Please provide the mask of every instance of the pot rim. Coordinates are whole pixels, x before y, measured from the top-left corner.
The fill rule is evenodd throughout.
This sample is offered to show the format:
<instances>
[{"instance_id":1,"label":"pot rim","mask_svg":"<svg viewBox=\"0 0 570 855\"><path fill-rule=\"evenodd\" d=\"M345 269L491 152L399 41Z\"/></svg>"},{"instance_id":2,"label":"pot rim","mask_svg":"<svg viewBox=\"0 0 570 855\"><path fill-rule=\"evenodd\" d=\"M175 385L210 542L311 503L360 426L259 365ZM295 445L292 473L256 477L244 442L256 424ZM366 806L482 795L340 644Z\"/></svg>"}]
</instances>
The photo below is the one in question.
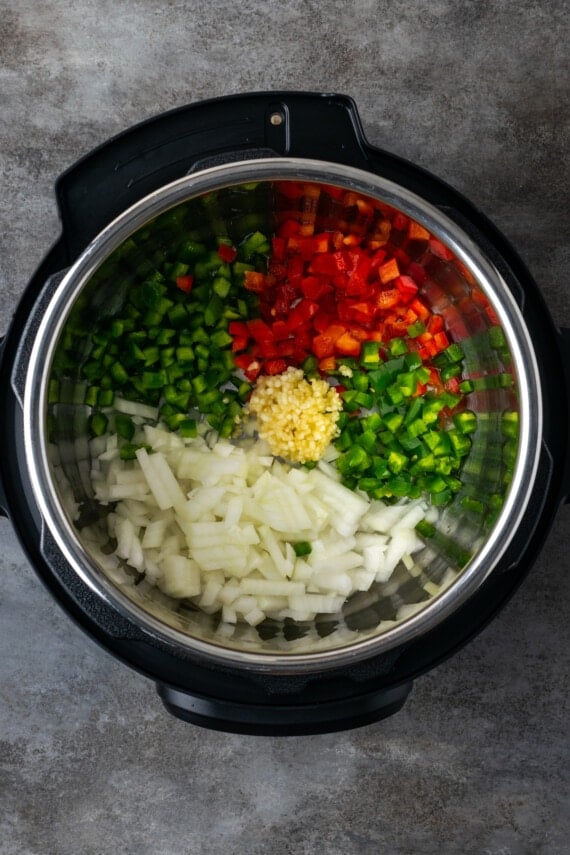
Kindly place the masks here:
<instances>
[{"instance_id":1,"label":"pot rim","mask_svg":"<svg viewBox=\"0 0 570 855\"><path fill-rule=\"evenodd\" d=\"M234 162L198 171L161 187L128 208L99 233L68 270L44 310L30 354L24 393L24 448L31 484L43 520L69 564L91 591L150 636L208 661L249 669L285 673L321 670L340 666L384 653L429 631L461 606L480 586L497 565L514 538L528 504L539 461L543 423L540 374L530 336L520 310L502 275L477 245L452 219L415 193L379 175L334 162L300 158L274 157ZM84 286L110 253L134 232L166 210L202 194L233 185L289 178L338 185L381 200L421 223L446 244L472 274L489 299L500 321L513 358L520 410L520 435L514 473L501 513L483 545L454 582L415 613L380 633L336 647L300 653L245 651L190 636L150 614L119 590L84 549L59 500L52 477L45 432L48 383L55 347L71 309Z\"/></svg>"}]
</instances>

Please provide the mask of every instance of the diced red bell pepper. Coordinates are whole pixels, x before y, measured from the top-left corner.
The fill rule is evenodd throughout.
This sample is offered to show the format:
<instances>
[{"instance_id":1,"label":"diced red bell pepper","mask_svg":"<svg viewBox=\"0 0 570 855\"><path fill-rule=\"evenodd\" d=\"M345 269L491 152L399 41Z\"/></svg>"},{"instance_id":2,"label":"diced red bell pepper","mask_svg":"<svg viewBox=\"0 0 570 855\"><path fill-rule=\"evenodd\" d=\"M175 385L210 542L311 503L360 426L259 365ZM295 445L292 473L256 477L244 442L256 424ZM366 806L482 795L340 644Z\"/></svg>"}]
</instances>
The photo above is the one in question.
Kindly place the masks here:
<instances>
[{"instance_id":1,"label":"diced red bell pepper","mask_svg":"<svg viewBox=\"0 0 570 855\"><path fill-rule=\"evenodd\" d=\"M278 344L273 340L269 341L264 341L256 342L252 348L252 352L254 356L264 359L264 360L277 358L282 356Z\"/></svg>"},{"instance_id":2,"label":"diced red bell pepper","mask_svg":"<svg viewBox=\"0 0 570 855\"><path fill-rule=\"evenodd\" d=\"M236 321L230 321L228 328L230 335L239 337L243 336L247 337L250 335L248 325L246 322Z\"/></svg>"},{"instance_id":3,"label":"diced red bell pepper","mask_svg":"<svg viewBox=\"0 0 570 855\"><path fill-rule=\"evenodd\" d=\"M263 363L263 367L264 373L270 375L274 375L282 373L286 370L287 366L287 362L283 359L278 358L274 359L269 359Z\"/></svg>"},{"instance_id":4,"label":"diced red bell pepper","mask_svg":"<svg viewBox=\"0 0 570 855\"><path fill-rule=\"evenodd\" d=\"M365 324L372 324L378 307L368 302L344 302L339 305L339 317L341 320L352 321Z\"/></svg>"},{"instance_id":5,"label":"diced red bell pepper","mask_svg":"<svg viewBox=\"0 0 570 855\"><path fill-rule=\"evenodd\" d=\"M232 343L232 352L237 353L241 352L246 350L249 340L249 337L241 336L234 336Z\"/></svg>"},{"instance_id":6,"label":"diced red bell pepper","mask_svg":"<svg viewBox=\"0 0 570 855\"><path fill-rule=\"evenodd\" d=\"M325 334L318 334L313 340L312 345L312 349L315 356L320 359L334 355L334 342L333 338Z\"/></svg>"},{"instance_id":7,"label":"diced red bell pepper","mask_svg":"<svg viewBox=\"0 0 570 855\"><path fill-rule=\"evenodd\" d=\"M325 374L327 374L335 370L336 366L336 359L333 355L319 360L318 366L320 371Z\"/></svg>"},{"instance_id":8,"label":"diced red bell pepper","mask_svg":"<svg viewBox=\"0 0 570 855\"><path fill-rule=\"evenodd\" d=\"M361 342L351 334L353 333L347 331L335 341L334 346L337 353L344 356L358 357L360 354L361 346Z\"/></svg>"},{"instance_id":9,"label":"diced red bell pepper","mask_svg":"<svg viewBox=\"0 0 570 855\"><path fill-rule=\"evenodd\" d=\"M312 260L308 268L310 273L315 274L319 274L327 276L333 276L338 273L339 268L335 257L338 253L321 253Z\"/></svg>"},{"instance_id":10,"label":"diced red bell pepper","mask_svg":"<svg viewBox=\"0 0 570 855\"><path fill-rule=\"evenodd\" d=\"M271 342L274 340L271 328L260 318L255 318L247 321L247 326L250 336L255 339L256 342Z\"/></svg>"},{"instance_id":11,"label":"diced red bell pepper","mask_svg":"<svg viewBox=\"0 0 570 855\"><path fill-rule=\"evenodd\" d=\"M392 221L393 228L398 231L401 231L405 229L408 223L408 217L401 212L397 212L394 217Z\"/></svg>"},{"instance_id":12,"label":"diced red bell pepper","mask_svg":"<svg viewBox=\"0 0 570 855\"><path fill-rule=\"evenodd\" d=\"M382 284L387 284L398 277L400 272L398 266L398 264L395 258L392 258L388 261L383 263L378 269L379 277Z\"/></svg>"},{"instance_id":13,"label":"diced red bell pepper","mask_svg":"<svg viewBox=\"0 0 570 855\"><path fill-rule=\"evenodd\" d=\"M445 386L445 390L453 394L460 394L460 380L456 377L451 377L446 381Z\"/></svg>"},{"instance_id":14,"label":"diced red bell pepper","mask_svg":"<svg viewBox=\"0 0 570 855\"><path fill-rule=\"evenodd\" d=\"M325 334L332 338L335 343L342 335L346 333L347 327L344 325L332 323L324 330Z\"/></svg>"},{"instance_id":15,"label":"diced red bell pepper","mask_svg":"<svg viewBox=\"0 0 570 855\"><path fill-rule=\"evenodd\" d=\"M394 283L400 293L402 300L406 302L414 298L418 291L419 290L417 285L409 275L402 275L397 277Z\"/></svg>"},{"instance_id":16,"label":"diced red bell pepper","mask_svg":"<svg viewBox=\"0 0 570 855\"><path fill-rule=\"evenodd\" d=\"M237 249L234 247L225 243L221 243L218 248L218 254L222 261L226 263L231 263L236 260L237 254Z\"/></svg>"},{"instance_id":17,"label":"diced red bell pepper","mask_svg":"<svg viewBox=\"0 0 570 855\"><path fill-rule=\"evenodd\" d=\"M292 219L287 219L283 222L282 222L278 229L278 237L282 238L286 240L295 235L299 234L300 229L300 225L296 220Z\"/></svg>"},{"instance_id":18,"label":"diced red bell pepper","mask_svg":"<svg viewBox=\"0 0 570 855\"><path fill-rule=\"evenodd\" d=\"M444 328L444 323L443 319L441 315L432 314L427 323L427 331L432 335L441 332Z\"/></svg>"},{"instance_id":19,"label":"diced red bell pepper","mask_svg":"<svg viewBox=\"0 0 570 855\"><path fill-rule=\"evenodd\" d=\"M400 303L400 293L397 288L393 288L379 292L376 299L378 307L382 310L387 310L392 308Z\"/></svg>"},{"instance_id":20,"label":"diced red bell pepper","mask_svg":"<svg viewBox=\"0 0 570 855\"><path fill-rule=\"evenodd\" d=\"M304 277L301 281L301 289L304 296L308 299L313 301L317 301L326 294L332 292L332 287L329 283L327 277L311 275Z\"/></svg>"},{"instance_id":21,"label":"diced red bell pepper","mask_svg":"<svg viewBox=\"0 0 570 855\"><path fill-rule=\"evenodd\" d=\"M289 338L291 332L289 326L287 322L280 320L276 320L271 326L271 330L275 341L283 341Z\"/></svg>"},{"instance_id":22,"label":"diced red bell pepper","mask_svg":"<svg viewBox=\"0 0 570 855\"><path fill-rule=\"evenodd\" d=\"M352 233L353 234L346 235L343 239L343 245L347 247L355 247L360 245L362 238L356 234Z\"/></svg>"},{"instance_id":23,"label":"diced red bell pepper","mask_svg":"<svg viewBox=\"0 0 570 855\"><path fill-rule=\"evenodd\" d=\"M267 284L267 278L265 274L260 272L247 270L244 274L244 286L246 289L255 293L262 293L266 290Z\"/></svg>"},{"instance_id":24,"label":"diced red bell pepper","mask_svg":"<svg viewBox=\"0 0 570 855\"><path fill-rule=\"evenodd\" d=\"M313 328L319 333L325 332L330 325L334 322L335 316L333 313L321 308L314 317L312 321Z\"/></svg>"},{"instance_id":25,"label":"diced red bell pepper","mask_svg":"<svg viewBox=\"0 0 570 855\"><path fill-rule=\"evenodd\" d=\"M285 258L286 241L284 237L276 236L272 238L272 260L283 261Z\"/></svg>"},{"instance_id":26,"label":"diced red bell pepper","mask_svg":"<svg viewBox=\"0 0 570 855\"><path fill-rule=\"evenodd\" d=\"M411 240L429 240L430 236L430 232L417 222L413 220L410 220L408 228L408 238Z\"/></svg>"},{"instance_id":27,"label":"diced red bell pepper","mask_svg":"<svg viewBox=\"0 0 570 855\"><path fill-rule=\"evenodd\" d=\"M185 293L189 293L193 287L194 279L193 274L187 274L176 278L176 285L178 289Z\"/></svg>"},{"instance_id":28,"label":"diced red bell pepper","mask_svg":"<svg viewBox=\"0 0 570 855\"><path fill-rule=\"evenodd\" d=\"M319 311L319 303L305 299L303 299L293 307L289 314L287 323L291 331L294 332L297 327L305 324Z\"/></svg>"},{"instance_id":29,"label":"diced red bell pepper","mask_svg":"<svg viewBox=\"0 0 570 855\"><path fill-rule=\"evenodd\" d=\"M257 379L261 371L261 361L253 357L249 354L241 354L234 357L234 362L237 367L241 369L248 380L253 381Z\"/></svg>"},{"instance_id":30,"label":"diced red bell pepper","mask_svg":"<svg viewBox=\"0 0 570 855\"><path fill-rule=\"evenodd\" d=\"M369 288L368 281L368 277L371 271L371 261L367 256L362 254L357 257L355 267L349 276L346 291L347 295L352 296L364 296Z\"/></svg>"},{"instance_id":31,"label":"diced red bell pepper","mask_svg":"<svg viewBox=\"0 0 570 855\"><path fill-rule=\"evenodd\" d=\"M385 249L382 248L375 250L375 251L371 259L371 271L376 270L383 263L385 259L387 254Z\"/></svg>"},{"instance_id":32,"label":"diced red bell pepper","mask_svg":"<svg viewBox=\"0 0 570 855\"><path fill-rule=\"evenodd\" d=\"M447 335L444 330L436 333L433 337L434 344L437 346L438 352L444 349L449 346L450 342Z\"/></svg>"},{"instance_id":33,"label":"diced red bell pepper","mask_svg":"<svg viewBox=\"0 0 570 855\"><path fill-rule=\"evenodd\" d=\"M425 323L430 316L430 311L427 307L419 298L416 298L411 301L409 305L411 309L415 312L418 318Z\"/></svg>"},{"instance_id":34,"label":"diced red bell pepper","mask_svg":"<svg viewBox=\"0 0 570 855\"><path fill-rule=\"evenodd\" d=\"M429 241L428 246L431 253L437 257L445 261L449 261L453 259L453 255L451 251L441 242L434 238L431 238Z\"/></svg>"}]
</instances>

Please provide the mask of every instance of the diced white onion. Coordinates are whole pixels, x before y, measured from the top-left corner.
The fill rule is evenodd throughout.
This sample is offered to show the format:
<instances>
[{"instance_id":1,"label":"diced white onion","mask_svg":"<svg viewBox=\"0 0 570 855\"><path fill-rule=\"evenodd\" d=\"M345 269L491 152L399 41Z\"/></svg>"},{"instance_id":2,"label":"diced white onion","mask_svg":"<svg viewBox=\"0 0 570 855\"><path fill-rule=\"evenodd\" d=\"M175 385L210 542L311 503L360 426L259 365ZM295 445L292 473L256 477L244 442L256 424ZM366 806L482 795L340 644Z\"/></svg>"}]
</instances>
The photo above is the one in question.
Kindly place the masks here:
<instances>
[{"instance_id":1,"label":"diced white onion","mask_svg":"<svg viewBox=\"0 0 570 855\"><path fill-rule=\"evenodd\" d=\"M388 505L351 491L341 483L332 464L335 454L327 455L315 469L293 468L274 459L263 441L247 439L243 448L207 435L187 440L158 427L143 426L138 433L153 450L138 448L135 461L120 461L116 436L97 443L98 457L92 464L93 487L99 502L117 502L107 519L110 535L116 538L115 563L119 558L145 575L144 585L157 586L168 597L191 600L207 614L222 612L217 635L230 639L238 622L241 632L251 632L269 616L276 619L313 620L317 614L337 614L348 596L358 591L366 591L376 582L386 584L400 562L413 576L416 569L413 553L423 545L413 528L428 513L427 505L421 500ZM295 547L302 540L311 544L308 553L297 557ZM109 561L109 572L119 573L120 567ZM437 588L426 581L424 587L430 595Z\"/></svg>"}]
</instances>

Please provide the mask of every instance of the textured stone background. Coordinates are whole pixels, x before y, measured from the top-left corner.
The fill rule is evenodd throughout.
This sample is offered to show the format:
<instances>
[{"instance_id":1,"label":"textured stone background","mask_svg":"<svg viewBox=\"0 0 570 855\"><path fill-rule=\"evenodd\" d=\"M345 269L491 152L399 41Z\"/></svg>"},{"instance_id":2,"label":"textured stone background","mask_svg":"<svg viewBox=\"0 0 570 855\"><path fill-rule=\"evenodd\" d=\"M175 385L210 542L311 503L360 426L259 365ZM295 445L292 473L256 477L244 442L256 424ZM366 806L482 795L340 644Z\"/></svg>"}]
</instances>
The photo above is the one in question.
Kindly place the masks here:
<instances>
[{"instance_id":1,"label":"textured stone background","mask_svg":"<svg viewBox=\"0 0 570 855\"><path fill-rule=\"evenodd\" d=\"M308 854L345 855L563 855L570 852L568 724L568 538L569 508L560 509L544 551L522 588L500 617L459 655L419 681L403 712L391 720L348 733L281 740L218 734L182 724L166 715L151 685L89 641L48 596L28 564L8 522L0 520L0 851L4 855L225 855ZM563 0L447 0L240 2L165 0L0 0L0 331L5 330L18 297L59 230L52 189L56 175L97 144L129 126L166 109L205 97L272 88L343 92L356 98L369 141L426 166L470 197L512 240L541 286L557 323L570 327L568 235L568 9Z\"/></svg>"}]
</instances>

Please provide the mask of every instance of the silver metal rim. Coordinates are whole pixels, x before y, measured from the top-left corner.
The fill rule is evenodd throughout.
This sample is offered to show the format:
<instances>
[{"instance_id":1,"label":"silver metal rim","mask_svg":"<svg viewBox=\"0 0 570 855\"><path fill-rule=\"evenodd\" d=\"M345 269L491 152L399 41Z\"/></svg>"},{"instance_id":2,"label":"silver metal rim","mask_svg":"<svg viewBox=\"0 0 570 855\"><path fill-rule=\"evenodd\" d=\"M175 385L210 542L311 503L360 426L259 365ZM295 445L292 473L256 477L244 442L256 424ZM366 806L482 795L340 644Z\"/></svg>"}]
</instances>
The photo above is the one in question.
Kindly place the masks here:
<instances>
[{"instance_id":1,"label":"silver metal rim","mask_svg":"<svg viewBox=\"0 0 570 855\"><path fill-rule=\"evenodd\" d=\"M500 273L471 238L445 215L414 193L382 177L344 165L308 159L270 158L222 165L189 175L161 188L126 210L97 236L68 271L57 288L43 316L31 351L24 393L24 442L28 471L43 520L69 564L87 586L114 609L151 636L207 660L243 668L283 673L324 670L375 656L422 635L440 623L468 599L495 568L514 537L526 509L537 470L542 434L542 400L539 373L532 342L520 311ZM476 279L496 311L512 353L517 378L521 423L518 454L513 480L498 521L484 545L455 582L420 611L380 634L325 651L274 654L240 651L188 636L147 613L113 585L84 549L61 506L50 471L44 426L47 403L47 384L56 343L71 308L86 282L109 254L133 232L164 211L188 199L225 186L287 178L340 185L379 199L403 211L445 242Z\"/></svg>"}]
</instances>

